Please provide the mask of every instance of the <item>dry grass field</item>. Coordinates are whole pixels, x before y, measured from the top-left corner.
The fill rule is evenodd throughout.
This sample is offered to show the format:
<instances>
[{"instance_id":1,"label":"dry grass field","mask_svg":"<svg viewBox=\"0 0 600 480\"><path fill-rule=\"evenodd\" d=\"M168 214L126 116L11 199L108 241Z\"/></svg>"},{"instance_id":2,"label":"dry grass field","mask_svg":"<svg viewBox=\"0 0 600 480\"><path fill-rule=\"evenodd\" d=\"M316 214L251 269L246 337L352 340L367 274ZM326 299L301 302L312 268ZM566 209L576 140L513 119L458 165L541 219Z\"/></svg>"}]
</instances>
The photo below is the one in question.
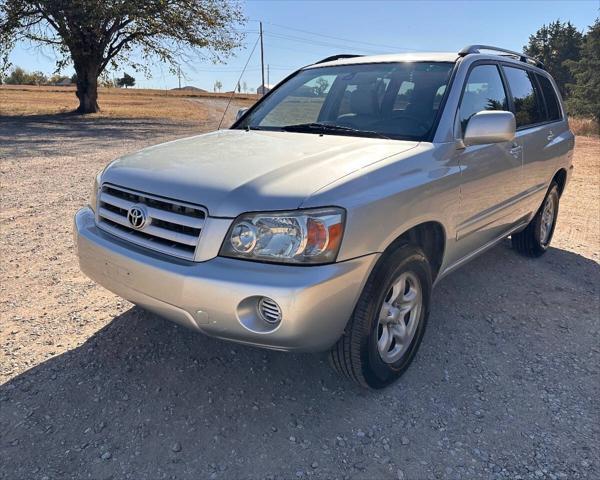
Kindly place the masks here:
<instances>
[{"instance_id":1,"label":"dry grass field","mask_svg":"<svg viewBox=\"0 0 600 480\"><path fill-rule=\"evenodd\" d=\"M98 101L102 111L91 116L101 118L167 118L175 120L183 120L196 123L208 122L210 113L205 107L207 99L227 100L231 95L220 93L208 93L189 91L139 89L100 88ZM74 87L38 86L13 86L5 85L0 87L0 115L12 116L17 115L48 115L71 112L77 108L78 104ZM236 102L246 106L253 104L257 98L255 94L235 94Z\"/></svg>"},{"instance_id":2,"label":"dry grass field","mask_svg":"<svg viewBox=\"0 0 600 480\"><path fill-rule=\"evenodd\" d=\"M576 117L574 118L570 118L569 121L571 130L578 136L596 136L600 135L600 126L598 122L590 118L582 118Z\"/></svg>"}]
</instances>

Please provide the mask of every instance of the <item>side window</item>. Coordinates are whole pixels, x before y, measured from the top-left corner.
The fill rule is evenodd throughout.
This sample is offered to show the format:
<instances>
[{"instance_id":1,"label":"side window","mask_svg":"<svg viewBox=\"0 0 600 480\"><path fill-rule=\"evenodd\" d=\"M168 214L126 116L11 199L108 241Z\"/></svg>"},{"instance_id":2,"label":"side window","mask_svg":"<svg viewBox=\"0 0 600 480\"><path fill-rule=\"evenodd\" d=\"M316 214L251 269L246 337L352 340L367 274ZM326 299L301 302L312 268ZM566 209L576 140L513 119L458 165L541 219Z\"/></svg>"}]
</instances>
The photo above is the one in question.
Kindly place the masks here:
<instances>
[{"instance_id":1,"label":"side window","mask_svg":"<svg viewBox=\"0 0 600 480\"><path fill-rule=\"evenodd\" d=\"M547 77L537 74L536 75L537 79L538 78L544 98L546 106L549 121L556 121L561 119L562 117L558 99L554 88L551 82Z\"/></svg>"},{"instance_id":2,"label":"side window","mask_svg":"<svg viewBox=\"0 0 600 480\"><path fill-rule=\"evenodd\" d=\"M267 114L261 123L274 126L316 122L318 119L321 109L326 98L336 77L333 75L321 75L300 86Z\"/></svg>"},{"instance_id":3,"label":"side window","mask_svg":"<svg viewBox=\"0 0 600 480\"><path fill-rule=\"evenodd\" d=\"M503 67L504 69L514 102L516 122L517 128L535 124L545 121L545 113L538 93L535 88L529 73L523 69L511 67Z\"/></svg>"},{"instance_id":4,"label":"side window","mask_svg":"<svg viewBox=\"0 0 600 480\"><path fill-rule=\"evenodd\" d=\"M494 65L480 65L473 68L470 73L465 86L459 110L459 117L463 133L465 132L468 121L475 114L484 110L508 110L507 96L502 81L498 68Z\"/></svg>"}]
</instances>

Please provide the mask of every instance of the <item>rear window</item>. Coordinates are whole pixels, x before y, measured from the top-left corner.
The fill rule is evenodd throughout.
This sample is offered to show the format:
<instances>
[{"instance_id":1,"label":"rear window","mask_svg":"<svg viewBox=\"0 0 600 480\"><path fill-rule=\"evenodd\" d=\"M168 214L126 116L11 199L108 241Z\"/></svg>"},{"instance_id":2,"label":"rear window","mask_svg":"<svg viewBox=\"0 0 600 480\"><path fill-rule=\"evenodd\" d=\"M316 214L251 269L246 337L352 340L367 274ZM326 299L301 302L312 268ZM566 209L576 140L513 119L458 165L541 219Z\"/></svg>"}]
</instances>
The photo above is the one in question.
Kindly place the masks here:
<instances>
[{"instance_id":1,"label":"rear window","mask_svg":"<svg viewBox=\"0 0 600 480\"><path fill-rule=\"evenodd\" d=\"M535 86L530 73L523 69L503 66L514 102L515 115L517 128L541 123L546 120L540 96Z\"/></svg>"},{"instance_id":2,"label":"rear window","mask_svg":"<svg viewBox=\"0 0 600 480\"><path fill-rule=\"evenodd\" d=\"M561 119L562 117L558 99L554 88L551 82L547 77L537 74L536 75L539 81L544 98L547 112L547 120L552 121L556 121Z\"/></svg>"}]
</instances>

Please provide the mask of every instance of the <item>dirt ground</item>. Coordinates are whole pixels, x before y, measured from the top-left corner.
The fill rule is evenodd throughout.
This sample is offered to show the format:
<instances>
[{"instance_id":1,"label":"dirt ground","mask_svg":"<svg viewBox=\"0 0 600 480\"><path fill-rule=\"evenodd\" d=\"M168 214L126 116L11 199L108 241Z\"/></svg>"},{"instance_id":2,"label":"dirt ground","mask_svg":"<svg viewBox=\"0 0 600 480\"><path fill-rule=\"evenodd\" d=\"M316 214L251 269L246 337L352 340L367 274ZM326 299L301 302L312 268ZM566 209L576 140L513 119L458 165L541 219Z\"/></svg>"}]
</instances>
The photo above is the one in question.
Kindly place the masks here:
<instances>
[{"instance_id":1,"label":"dirt ground","mask_svg":"<svg viewBox=\"0 0 600 480\"><path fill-rule=\"evenodd\" d=\"M122 120L32 116L0 118L0 479L11 479L363 478L367 479L476 478L595 479L600 477L600 325L600 139L584 137L577 138L574 177L561 202L560 216L552 248L542 259L532 260L517 256L507 241L443 280L435 291L429 327L414 363L400 382L383 392L364 392L334 375L322 356L276 353L222 342L196 334L135 308L88 280L79 272L72 245L72 215L89 197L93 175L115 156L155 143L210 128L155 120Z\"/></svg>"}]
</instances>

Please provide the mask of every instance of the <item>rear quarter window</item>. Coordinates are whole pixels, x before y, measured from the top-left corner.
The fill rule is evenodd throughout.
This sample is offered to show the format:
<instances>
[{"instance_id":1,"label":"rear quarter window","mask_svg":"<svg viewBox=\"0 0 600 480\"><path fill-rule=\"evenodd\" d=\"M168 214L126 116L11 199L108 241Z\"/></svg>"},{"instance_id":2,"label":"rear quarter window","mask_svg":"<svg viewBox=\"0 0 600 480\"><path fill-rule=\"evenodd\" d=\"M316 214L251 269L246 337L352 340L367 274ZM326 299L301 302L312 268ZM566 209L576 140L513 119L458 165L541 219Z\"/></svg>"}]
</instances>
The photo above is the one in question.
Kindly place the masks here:
<instances>
[{"instance_id":1,"label":"rear quarter window","mask_svg":"<svg viewBox=\"0 0 600 480\"><path fill-rule=\"evenodd\" d=\"M547 117L548 121L556 121L561 120L562 116L560 107L557 95L551 81L547 77L537 74L536 75L538 80L544 97L547 113Z\"/></svg>"}]
</instances>

